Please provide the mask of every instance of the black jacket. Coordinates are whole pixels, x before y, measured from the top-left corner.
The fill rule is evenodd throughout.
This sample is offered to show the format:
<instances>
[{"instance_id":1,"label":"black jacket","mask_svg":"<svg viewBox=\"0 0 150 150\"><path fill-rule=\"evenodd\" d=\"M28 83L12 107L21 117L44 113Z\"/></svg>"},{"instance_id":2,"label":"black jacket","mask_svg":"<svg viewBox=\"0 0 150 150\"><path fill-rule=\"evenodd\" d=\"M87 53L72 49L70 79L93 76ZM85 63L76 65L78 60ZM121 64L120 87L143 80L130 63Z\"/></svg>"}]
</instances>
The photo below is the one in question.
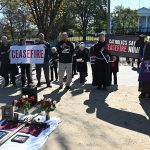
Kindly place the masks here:
<instances>
[{"instance_id":1,"label":"black jacket","mask_svg":"<svg viewBox=\"0 0 150 150\"><path fill-rule=\"evenodd\" d=\"M10 48L11 45L6 46L2 45L0 47L0 61L5 62L9 62L9 56L10 50L9 52ZM4 54L1 54L1 51L3 53L4 51Z\"/></svg>"},{"instance_id":2,"label":"black jacket","mask_svg":"<svg viewBox=\"0 0 150 150\"><path fill-rule=\"evenodd\" d=\"M84 61L85 62L77 62L77 71L80 72L87 72L87 61L89 60L88 55L86 51L86 49L82 50L84 51L78 50L76 57L78 59L82 58Z\"/></svg>"},{"instance_id":3,"label":"black jacket","mask_svg":"<svg viewBox=\"0 0 150 150\"><path fill-rule=\"evenodd\" d=\"M57 52L53 53L51 51L51 55L50 66L53 67L57 67L58 61L58 53Z\"/></svg>"},{"instance_id":4,"label":"black jacket","mask_svg":"<svg viewBox=\"0 0 150 150\"><path fill-rule=\"evenodd\" d=\"M119 57L116 56L117 58L115 62L111 62L110 65L110 69L111 71L116 73L119 72ZM112 59L114 57L111 57L111 61Z\"/></svg>"},{"instance_id":5,"label":"black jacket","mask_svg":"<svg viewBox=\"0 0 150 150\"><path fill-rule=\"evenodd\" d=\"M62 63L72 63L73 56L74 52L74 47L72 43L73 42L67 41L68 42L60 41L57 45L57 51L59 55L59 62ZM65 48L64 46L63 48L63 44L66 44Z\"/></svg>"},{"instance_id":6,"label":"black jacket","mask_svg":"<svg viewBox=\"0 0 150 150\"><path fill-rule=\"evenodd\" d=\"M47 62L49 62L51 55L50 45L47 41L46 43L42 42L39 42L35 44L37 45L44 44L46 46L45 50L44 63Z\"/></svg>"}]
</instances>

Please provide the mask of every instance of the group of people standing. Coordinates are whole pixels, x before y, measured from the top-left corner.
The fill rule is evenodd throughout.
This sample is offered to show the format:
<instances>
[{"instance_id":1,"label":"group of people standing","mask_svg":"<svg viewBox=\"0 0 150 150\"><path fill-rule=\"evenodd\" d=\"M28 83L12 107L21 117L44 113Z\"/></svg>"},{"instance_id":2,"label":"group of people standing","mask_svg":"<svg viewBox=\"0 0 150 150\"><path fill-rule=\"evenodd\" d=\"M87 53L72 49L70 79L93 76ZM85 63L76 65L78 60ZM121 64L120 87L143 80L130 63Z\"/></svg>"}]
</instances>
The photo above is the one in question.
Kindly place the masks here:
<instances>
[{"instance_id":1,"label":"group of people standing","mask_svg":"<svg viewBox=\"0 0 150 150\"><path fill-rule=\"evenodd\" d=\"M37 87L41 87L41 69L43 68L45 78L47 87L51 87L51 83L54 79L54 72L55 74L55 78L57 82L59 78L59 89L63 89L65 71L66 73L66 89L70 89L70 85L72 81L73 76L79 72L80 84L84 84L86 80L87 74L88 76L87 63L90 59L92 69L93 81L91 85L98 86L98 89L106 89L106 86L110 84L111 80L110 74L113 73L114 75L114 84L117 84L118 59L115 57L110 55L110 53L106 49L105 33L100 33L98 43L93 46L89 51L83 42L76 42L75 45L70 41L68 39L68 35L65 31L61 34L61 38L56 47L51 48L49 43L45 41L44 34L42 33L39 34L39 42L36 43L36 45L44 44L45 49L44 64L35 64L36 70L37 83ZM1 37L2 43L0 47L0 58L1 64L0 71L0 75L4 77L5 81L5 86L9 86L9 78L11 79L13 86L16 86L15 79L15 75L18 74L18 69L17 65L21 67L21 72L22 88L26 83L26 77L28 85L32 83L32 79L31 74L32 76L31 64L10 64L9 55L10 45L6 36ZM26 38L21 38L19 45L26 45ZM106 61L111 59L113 60L110 64ZM51 80L50 77L50 70L51 72ZM10 77L9 76L10 73Z\"/></svg>"}]
</instances>

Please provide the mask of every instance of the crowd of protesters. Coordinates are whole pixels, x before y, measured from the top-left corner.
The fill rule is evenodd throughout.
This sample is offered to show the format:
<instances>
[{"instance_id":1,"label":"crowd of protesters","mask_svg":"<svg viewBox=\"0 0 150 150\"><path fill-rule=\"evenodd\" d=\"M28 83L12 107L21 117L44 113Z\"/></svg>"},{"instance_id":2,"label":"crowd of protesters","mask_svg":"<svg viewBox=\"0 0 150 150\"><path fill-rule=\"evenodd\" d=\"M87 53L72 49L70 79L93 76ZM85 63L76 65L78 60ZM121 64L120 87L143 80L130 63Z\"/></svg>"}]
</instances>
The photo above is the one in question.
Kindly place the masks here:
<instances>
[{"instance_id":1,"label":"crowd of protesters","mask_svg":"<svg viewBox=\"0 0 150 150\"><path fill-rule=\"evenodd\" d=\"M105 33L99 33L99 39L98 43L91 47L90 51L86 48L84 43L82 41L81 43L77 42L75 44L68 40L68 34L65 32L63 32L59 41L56 47L50 47L49 43L45 41L44 34L40 33L38 37L40 42L35 43L36 45L43 44L45 45L45 55L43 64L35 64L37 81L37 87L41 87L41 73L43 68L45 78L47 87L51 87L51 82L54 81L54 75L55 77L55 81L59 81L59 89L63 89L65 71L66 73L66 89L70 89L70 85L73 77L79 73L80 83L84 84L86 80L86 76L88 75L87 62L90 61L92 70L92 74L93 78L92 85L98 87L98 89L106 89L106 86L110 85L111 79L112 81L111 74L115 75L114 76L114 84L117 84L117 80L118 64L118 60L115 56L111 56L107 50L106 51ZM2 43L0 47L0 63L1 61L0 70L0 75L5 79L5 83L4 87L7 87L11 82L16 88L16 83L15 76L19 73L18 68L19 66L21 71L21 76L22 86L23 88L26 84L28 85L32 83L32 76L31 64L10 64L9 54L10 50L10 45L6 36L1 37ZM26 45L26 38L21 38L18 44L21 45ZM106 62L112 59L112 62ZM27 83L25 82L27 78Z\"/></svg>"},{"instance_id":2,"label":"crowd of protesters","mask_svg":"<svg viewBox=\"0 0 150 150\"><path fill-rule=\"evenodd\" d=\"M88 50L83 42L79 43L80 42L75 42L75 44L68 40L68 33L64 32L60 34L60 40L56 47L51 47L49 43L45 40L43 32L39 34L39 42L35 43L36 45L43 44L45 45L45 49L44 64L35 64L36 70L37 83L37 87L41 87L41 69L43 68L45 78L47 87L52 87L51 83L54 79L54 73L55 75L55 80L59 82L59 89L62 89L64 85L64 76L66 71L66 81L65 88L70 89L71 82L73 77L79 73L80 84L84 84L86 80L86 76L88 75L87 62L89 61L91 65L92 75L92 85L97 87L99 89L106 90L106 88L112 84L112 79L113 77L114 84L117 85L117 73L119 70L119 57L111 55L107 49L107 43L105 37L105 33L101 32L99 35L99 39L97 43ZM22 87L26 86L26 77L28 85L32 83L32 79L31 64L10 64L9 55L10 49L10 45L6 36L1 36L2 43L0 47L0 74L5 80L5 87L9 85L11 80L13 86L16 86L15 76L18 74L18 65L21 70L21 75ZM146 54L148 48L146 48L150 45L144 42L143 37L139 37L139 39L134 46L140 47L140 57L138 61L138 66L140 65L140 61L144 58L143 56L147 57L147 55L144 55L144 49ZM139 78L140 85L141 97L145 96L145 92L141 90L143 84L147 87L146 91L149 95L149 86L147 83L143 82ZM21 38L19 45L26 45L26 38ZM148 93L147 91L148 88Z\"/></svg>"}]
</instances>

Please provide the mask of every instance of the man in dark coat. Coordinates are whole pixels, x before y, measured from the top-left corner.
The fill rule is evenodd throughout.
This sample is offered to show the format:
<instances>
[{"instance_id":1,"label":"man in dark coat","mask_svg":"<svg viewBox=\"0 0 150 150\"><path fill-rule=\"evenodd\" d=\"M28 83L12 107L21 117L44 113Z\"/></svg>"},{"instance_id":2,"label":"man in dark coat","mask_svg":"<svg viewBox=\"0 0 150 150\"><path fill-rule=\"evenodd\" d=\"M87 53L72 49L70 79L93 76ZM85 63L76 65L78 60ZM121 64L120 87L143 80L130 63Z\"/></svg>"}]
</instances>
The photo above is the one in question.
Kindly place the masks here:
<instances>
[{"instance_id":1,"label":"man in dark coat","mask_svg":"<svg viewBox=\"0 0 150 150\"><path fill-rule=\"evenodd\" d=\"M9 78L11 78L11 79L13 86L16 86L15 79L15 75L19 74L18 73L18 68L16 64L10 64L9 55L10 51L10 47L11 45L9 44L6 36L2 36L2 45L0 47L0 53L1 69L1 76L4 77L5 81L5 86L8 86L9 84ZM10 73L10 76L9 75Z\"/></svg>"},{"instance_id":2,"label":"man in dark coat","mask_svg":"<svg viewBox=\"0 0 150 150\"><path fill-rule=\"evenodd\" d=\"M42 64L36 64L36 74L38 82L37 87L40 87L41 85L41 81L40 83L41 77L41 68L43 68L46 82L47 86L47 87L51 87L50 83L49 74L49 64L51 51L50 49L50 45L49 43L45 41L44 36L43 32L42 34L41 32L39 35L39 42L35 44L37 45L44 44L45 46L45 50L44 63Z\"/></svg>"},{"instance_id":3,"label":"man in dark coat","mask_svg":"<svg viewBox=\"0 0 150 150\"><path fill-rule=\"evenodd\" d=\"M108 65L108 61L109 53L106 49L107 44L105 40L105 33L101 32L99 35L99 39L98 43L94 45L94 55L96 56L95 65L95 72L96 84L98 87L98 89L102 89L106 90L106 86L108 85L110 81L109 82L110 78L109 80L110 77L108 69L109 68Z\"/></svg>"}]
</instances>

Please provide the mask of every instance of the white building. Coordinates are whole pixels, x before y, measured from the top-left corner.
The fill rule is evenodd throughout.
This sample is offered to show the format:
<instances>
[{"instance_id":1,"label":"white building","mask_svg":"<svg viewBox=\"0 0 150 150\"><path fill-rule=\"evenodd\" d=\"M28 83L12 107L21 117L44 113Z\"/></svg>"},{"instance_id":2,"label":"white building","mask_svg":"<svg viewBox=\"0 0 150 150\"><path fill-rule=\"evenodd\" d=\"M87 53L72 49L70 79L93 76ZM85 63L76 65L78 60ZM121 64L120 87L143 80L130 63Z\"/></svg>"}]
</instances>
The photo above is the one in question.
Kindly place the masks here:
<instances>
[{"instance_id":1,"label":"white building","mask_svg":"<svg viewBox=\"0 0 150 150\"><path fill-rule=\"evenodd\" d=\"M138 8L137 12L140 17L139 16L138 23L138 31L141 32L150 32L150 9L143 7L139 9Z\"/></svg>"}]
</instances>

